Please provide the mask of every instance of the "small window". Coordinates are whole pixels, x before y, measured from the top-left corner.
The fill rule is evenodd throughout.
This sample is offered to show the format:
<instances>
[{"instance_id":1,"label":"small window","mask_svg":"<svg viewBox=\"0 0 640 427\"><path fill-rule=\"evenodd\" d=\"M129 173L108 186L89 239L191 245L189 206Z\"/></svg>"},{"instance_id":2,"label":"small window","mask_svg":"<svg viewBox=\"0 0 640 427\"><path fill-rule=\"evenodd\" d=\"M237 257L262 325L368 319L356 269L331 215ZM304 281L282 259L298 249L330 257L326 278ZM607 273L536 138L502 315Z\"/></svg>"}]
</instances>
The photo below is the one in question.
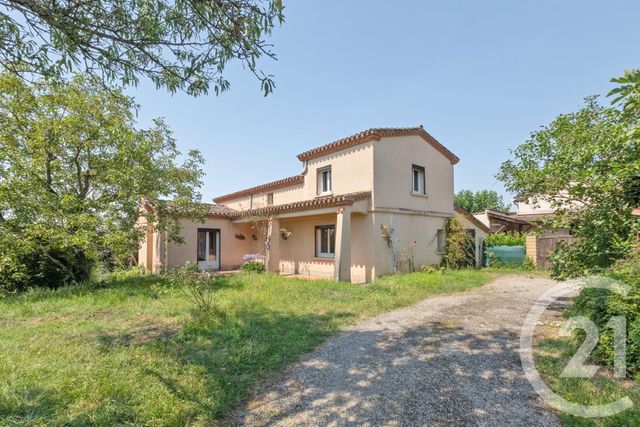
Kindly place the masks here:
<instances>
[{"instance_id":1,"label":"small window","mask_svg":"<svg viewBox=\"0 0 640 427\"><path fill-rule=\"evenodd\" d=\"M320 195L330 193L332 192L332 182L331 167L326 167L318 170L318 194Z\"/></svg>"},{"instance_id":2,"label":"small window","mask_svg":"<svg viewBox=\"0 0 640 427\"><path fill-rule=\"evenodd\" d=\"M324 225L322 226L316 226L316 257L323 257L330 258L335 256L335 225Z\"/></svg>"},{"instance_id":3,"label":"small window","mask_svg":"<svg viewBox=\"0 0 640 427\"><path fill-rule=\"evenodd\" d=\"M438 229L437 232L437 252L439 253L443 253L445 252L446 242L446 235L444 230L442 229Z\"/></svg>"},{"instance_id":4,"label":"small window","mask_svg":"<svg viewBox=\"0 0 640 427\"><path fill-rule=\"evenodd\" d=\"M249 209L253 209L253 196L252 193L249 197Z\"/></svg>"},{"instance_id":5,"label":"small window","mask_svg":"<svg viewBox=\"0 0 640 427\"><path fill-rule=\"evenodd\" d=\"M272 206L273 204L273 193L268 193L267 196L267 204L268 206Z\"/></svg>"},{"instance_id":6,"label":"small window","mask_svg":"<svg viewBox=\"0 0 640 427\"><path fill-rule=\"evenodd\" d=\"M425 168L421 166L412 165L412 192L419 194L425 194Z\"/></svg>"}]
</instances>

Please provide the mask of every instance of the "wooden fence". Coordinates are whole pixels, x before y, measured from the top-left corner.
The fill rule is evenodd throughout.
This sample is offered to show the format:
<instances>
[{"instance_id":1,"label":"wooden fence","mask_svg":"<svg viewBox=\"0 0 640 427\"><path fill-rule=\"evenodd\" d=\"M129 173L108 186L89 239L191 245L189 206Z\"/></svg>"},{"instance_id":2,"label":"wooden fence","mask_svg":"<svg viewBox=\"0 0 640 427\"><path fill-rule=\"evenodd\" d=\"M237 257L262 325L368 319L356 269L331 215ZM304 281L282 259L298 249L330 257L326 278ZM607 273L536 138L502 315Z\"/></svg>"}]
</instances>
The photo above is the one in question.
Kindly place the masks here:
<instances>
[{"instance_id":1,"label":"wooden fence","mask_svg":"<svg viewBox=\"0 0 640 427\"><path fill-rule=\"evenodd\" d=\"M573 243L578 239L574 236L567 235L563 236L553 236L541 237L533 235L526 236L526 256L530 258L537 267L544 268L549 268L550 264L548 260L548 254L554 250L559 242L566 242L568 245Z\"/></svg>"}]
</instances>

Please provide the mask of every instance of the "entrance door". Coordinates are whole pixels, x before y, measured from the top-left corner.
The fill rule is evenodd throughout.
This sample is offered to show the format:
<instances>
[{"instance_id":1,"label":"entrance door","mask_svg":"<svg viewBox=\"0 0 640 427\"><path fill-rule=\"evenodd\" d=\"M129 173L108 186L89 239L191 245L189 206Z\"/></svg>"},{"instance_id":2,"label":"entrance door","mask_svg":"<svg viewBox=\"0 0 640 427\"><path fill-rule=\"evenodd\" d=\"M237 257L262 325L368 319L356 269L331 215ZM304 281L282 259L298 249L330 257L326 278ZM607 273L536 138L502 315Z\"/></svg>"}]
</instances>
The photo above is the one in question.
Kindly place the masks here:
<instances>
[{"instance_id":1,"label":"entrance door","mask_svg":"<svg viewBox=\"0 0 640 427\"><path fill-rule=\"evenodd\" d=\"M198 270L220 270L220 229L198 229L197 242L197 252Z\"/></svg>"}]
</instances>

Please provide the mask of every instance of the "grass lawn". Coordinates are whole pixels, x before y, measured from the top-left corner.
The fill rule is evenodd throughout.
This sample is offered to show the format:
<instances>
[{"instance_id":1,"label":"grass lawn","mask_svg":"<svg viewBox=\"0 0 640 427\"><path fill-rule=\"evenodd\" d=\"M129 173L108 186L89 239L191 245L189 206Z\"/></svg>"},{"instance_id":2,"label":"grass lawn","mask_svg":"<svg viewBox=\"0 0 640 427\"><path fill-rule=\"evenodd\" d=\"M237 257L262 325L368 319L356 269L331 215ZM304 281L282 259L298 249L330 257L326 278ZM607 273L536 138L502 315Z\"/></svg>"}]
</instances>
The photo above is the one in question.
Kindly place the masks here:
<instances>
[{"instance_id":1,"label":"grass lawn","mask_svg":"<svg viewBox=\"0 0 640 427\"><path fill-rule=\"evenodd\" d=\"M453 272L415 273L384 278L375 284L355 285L334 282L285 279L270 274L233 276L218 279L215 296L217 314L204 321L196 321L191 314L192 306L182 292L165 279L153 276L113 279L101 288L71 287L51 292L39 291L0 300L0 425L102 425L125 424L166 425L209 425L248 396L253 384L291 362L346 326L362 318L410 304L431 295L463 291L487 283L495 273L466 270Z\"/></svg>"},{"instance_id":2,"label":"grass lawn","mask_svg":"<svg viewBox=\"0 0 640 427\"><path fill-rule=\"evenodd\" d=\"M592 379L560 378L560 374L576 351L580 343L576 343L573 339L558 336L558 327L546 327L542 338L536 343L536 365L538 370L548 386L556 393L570 401L585 404L605 404L627 396L633 401L634 407L618 415L606 418L596 418L588 419L560 413L558 415L563 425L568 426L640 426L640 382L630 379L624 380L613 378L612 371L602 367Z\"/></svg>"}]
</instances>

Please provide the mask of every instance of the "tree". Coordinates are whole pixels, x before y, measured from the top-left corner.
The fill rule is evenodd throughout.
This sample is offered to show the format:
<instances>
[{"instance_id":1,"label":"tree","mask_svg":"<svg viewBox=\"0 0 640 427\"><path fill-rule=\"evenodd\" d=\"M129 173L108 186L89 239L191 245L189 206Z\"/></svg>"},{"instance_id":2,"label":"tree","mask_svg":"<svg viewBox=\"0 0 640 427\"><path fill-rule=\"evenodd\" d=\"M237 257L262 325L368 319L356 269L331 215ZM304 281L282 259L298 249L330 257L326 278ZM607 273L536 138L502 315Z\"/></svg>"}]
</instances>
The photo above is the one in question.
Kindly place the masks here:
<instances>
[{"instance_id":1,"label":"tree","mask_svg":"<svg viewBox=\"0 0 640 427\"><path fill-rule=\"evenodd\" d=\"M472 213L484 211L486 209L494 209L502 211L508 211L510 207L509 203L505 203L503 197L493 190L484 190L475 192L475 193L470 190L460 190L454 197L454 201L455 205Z\"/></svg>"},{"instance_id":2,"label":"tree","mask_svg":"<svg viewBox=\"0 0 640 427\"><path fill-rule=\"evenodd\" d=\"M57 262L56 272L67 278L73 278L71 258L79 256L89 269L97 259L118 264L129 262L143 235L141 230L136 228L136 221L141 213L161 231L167 231L169 239L180 241L178 217L205 217L197 188L201 185L203 159L198 151L190 151L179 164L180 155L170 130L159 118L152 129L136 130L134 118L137 107L130 98L119 92L106 89L95 77L80 75L67 82L43 80L31 85L8 72L0 75L0 260L12 254L23 254L27 261L31 255L53 258L51 252L66 254L63 262ZM155 207L152 211L140 210L142 200Z\"/></svg>"},{"instance_id":3,"label":"tree","mask_svg":"<svg viewBox=\"0 0 640 427\"><path fill-rule=\"evenodd\" d=\"M640 69L634 70L626 70L622 77L612 79L611 81L618 84L618 86L609 92L608 96L613 97L612 104L621 104L625 111L640 110Z\"/></svg>"},{"instance_id":4,"label":"tree","mask_svg":"<svg viewBox=\"0 0 640 427\"><path fill-rule=\"evenodd\" d=\"M257 65L262 57L276 58L265 39L276 24L283 21L283 8L281 0L216 0L208 1L186 0L107 0L85 1L59 0L0 0L0 43L0 63L3 69L20 76L36 75L58 78L73 71L80 71L101 77L105 82L119 82L125 85L137 84L140 77L148 77L159 87L163 87L172 92L183 90L192 95L206 94L211 88L217 94L230 87L223 74L228 61L237 60L258 78L265 95L271 92L274 86L273 77L262 72Z\"/></svg>"},{"instance_id":5,"label":"tree","mask_svg":"<svg viewBox=\"0 0 640 427\"><path fill-rule=\"evenodd\" d=\"M633 243L634 223L629 211L640 203L640 140L634 130L638 127L640 115L638 110L601 106L596 97L588 97L585 102L585 106L577 112L558 116L552 123L531 134L530 139L511 152L514 159L502 163L498 177L509 191L517 193L521 198L534 203L545 198L550 200L556 212L552 225L560 227L573 225L574 233L581 239L571 247L561 247L554 260L556 266L563 266L562 271L556 270L557 275L573 275L605 268L628 253Z\"/></svg>"}]
</instances>

